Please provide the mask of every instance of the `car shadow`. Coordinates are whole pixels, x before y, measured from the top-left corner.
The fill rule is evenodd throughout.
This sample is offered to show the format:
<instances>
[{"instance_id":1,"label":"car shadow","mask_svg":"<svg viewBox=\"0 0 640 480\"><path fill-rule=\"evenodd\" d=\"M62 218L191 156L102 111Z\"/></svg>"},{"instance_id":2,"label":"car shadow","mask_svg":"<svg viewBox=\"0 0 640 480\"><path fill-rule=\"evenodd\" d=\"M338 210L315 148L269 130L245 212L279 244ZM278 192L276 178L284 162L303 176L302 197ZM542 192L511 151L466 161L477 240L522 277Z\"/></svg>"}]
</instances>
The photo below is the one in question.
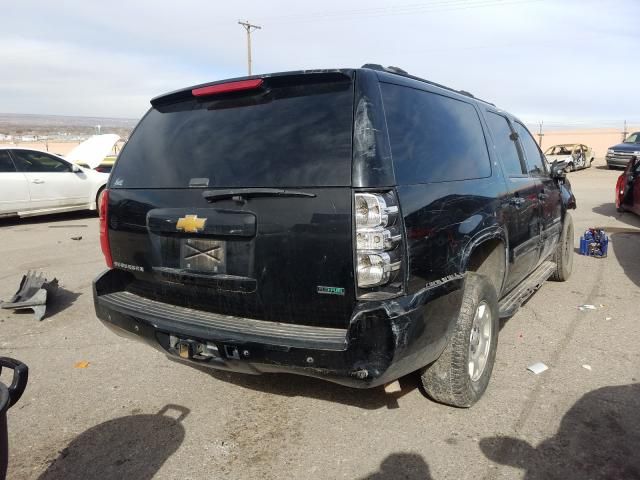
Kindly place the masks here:
<instances>
[{"instance_id":1,"label":"car shadow","mask_svg":"<svg viewBox=\"0 0 640 480\"><path fill-rule=\"evenodd\" d=\"M88 219L92 219L97 217L96 211L84 210L69 212L53 214L41 215L23 218L15 217L0 218L0 227L7 226L36 225L37 224L57 222L72 221L79 221ZM72 225L77 227L80 225Z\"/></svg>"},{"instance_id":2,"label":"car shadow","mask_svg":"<svg viewBox=\"0 0 640 480\"><path fill-rule=\"evenodd\" d=\"M610 234L610 250L612 250L616 259L629 279L638 287L640 287L640 263L638 260L638 252L640 249L640 231L632 232L621 232Z\"/></svg>"},{"instance_id":3,"label":"car shadow","mask_svg":"<svg viewBox=\"0 0 640 480\"><path fill-rule=\"evenodd\" d=\"M635 228L640 229L640 217L630 212L618 212L614 202L604 203L593 208L592 209L593 212L600 215L613 218L617 221L625 223ZM603 225L599 225L604 227L606 231L612 233L618 229L615 228L607 227Z\"/></svg>"},{"instance_id":4,"label":"car shadow","mask_svg":"<svg viewBox=\"0 0 640 480\"><path fill-rule=\"evenodd\" d=\"M185 430L181 422L190 412L187 408L176 405L167 405L156 414L139 414L122 417L107 421L91 428L74 438L49 465L45 472L40 475L39 480L63 479L68 480L93 479L114 480L129 479L144 480L153 478L165 462L181 445L185 436ZM179 414L176 419L166 413L175 409Z\"/></svg>"},{"instance_id":5,"label":"car shadow","mask_svg":"<svg viewBox=\"0 0 640 480\"><path fill-rule=\"evenodd\" d=\"M637 252L640 245L640 217L630 212L618 212L614 203L604 203L593 208L592 212L605 216L615 218L616 221L624 223L629 227L619 227L603 225L598 225L594 228L603 228L609 236L610 240L609 253L613 253L615 258L619 263L627 276L636 286L640 286L640 265L637 260Z\"/></svg>"},{"instance_id":6,"label":"car shadow","mask_svg":"<svg viewBox=\"0 0 640 480\"><path fill-rule=\"evenodd\" d=\"M640 394L640 384L605 387L587 393L564 415L557 433L535 447L524 440L511 437L491 437L480 440L479 445L486 457L495 462L524 470L526 480L562 479L567 480L598 479L623 479L640 478L640 457L637 453L640 449L640 410L637 405Z\"/></svg>"},{"instance_id":7,"label":"car shadow","mask_svg":"<svg viewBox=\"0 0 640 480\"><path fill-rule=\"evenodd\" d=\"M395 453L390 455L382 462L378 471L369 475L360 478L360 480L389 480L393 479L414 480L432 480L428 464L421 455L413 453Z\"/></svg>"},{"instance_id":8,"label":"car shadow","mask_svg":"<svg viewBox=\"0 0 640 480\"><path fill-rule=\"evenodd\" d=\"M386 393L382 387L367 389L353 388L332 383L324 380L298 375L283 373L268 373L260 375L255 375L231 372L193 365L186 365L189 368L194 368L218 380L243 388L268 394L289 397L305 397L343 404L367 410L373 410L383 408L393 409L400 408L397 400L419 388L420 380L415 372L399 379L402 391L395 393ZM168 357L172 361L184 365L180 360Z\"/></svg>"}]
</instances>

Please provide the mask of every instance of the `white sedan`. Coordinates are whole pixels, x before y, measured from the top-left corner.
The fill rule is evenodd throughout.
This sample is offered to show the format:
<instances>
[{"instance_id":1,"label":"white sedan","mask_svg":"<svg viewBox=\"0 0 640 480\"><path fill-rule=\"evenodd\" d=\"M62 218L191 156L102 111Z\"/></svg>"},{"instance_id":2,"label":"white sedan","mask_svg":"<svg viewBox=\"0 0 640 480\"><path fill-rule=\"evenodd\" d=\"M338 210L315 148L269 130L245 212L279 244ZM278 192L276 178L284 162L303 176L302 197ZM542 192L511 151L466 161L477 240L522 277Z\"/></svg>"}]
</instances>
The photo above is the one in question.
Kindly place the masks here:
<instances>
[{"instance_id":1,"label":"white sedan","mask_svg":"<svg viewBox=\"0 0 640 480\"><path fill-rule=\"evenodd\" d=\"M565 161L567 166L566 171L573 171L586 168L590 168L595 158L595 154L592 148L582 144L560 144L549 147L545 152L545 156L548 162L552 163L555 161Z\"/></svg>"},{"instance_id":2,"label":"white sedan","mask_svg":"<svg viewBox=\"0 0 640 480\"><path fill-rule=\"evenodd\" d=\"M21 217L86 209L95 210L99 207L99 198L107 182L109 175L71 163L63 158L47 152L15 146L0 146L0 217L19 216Z\"/></svg>"}]
</instances>

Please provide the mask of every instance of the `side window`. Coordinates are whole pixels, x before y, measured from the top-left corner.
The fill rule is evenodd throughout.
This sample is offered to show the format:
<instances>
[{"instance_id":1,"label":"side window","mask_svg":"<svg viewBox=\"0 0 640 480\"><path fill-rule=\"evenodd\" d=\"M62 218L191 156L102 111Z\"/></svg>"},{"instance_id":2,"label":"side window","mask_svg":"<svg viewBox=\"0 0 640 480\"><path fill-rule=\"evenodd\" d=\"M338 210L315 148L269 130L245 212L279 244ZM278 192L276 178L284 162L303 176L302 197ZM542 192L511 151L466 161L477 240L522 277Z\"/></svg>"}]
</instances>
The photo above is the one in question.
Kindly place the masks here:
<instances>
[{"instance_id":1,"label":"side window","mask_svg":"<svg viewBox=\"0 0 640 480\"><path fill-rule=\"evenodd\" d=\"M526 128L520 123L516 122L515 127L526 156L529 173L533 175L542 175L546 172L543 163L543 159L537 144Z\"/></svg>"},{"instance_id":2,"label":"side window","mask_svg":"<svg viewBox=\"0 0 640 480\"><path fill-rule=\"evenodd\" d=\"M24 172L36 172L40 173L47 172L69 172L70 170L69 164L51 155L41 152L25 150L13 150L12 152L15 159L18 170Z\"/></svg>"},{"instance_id":3,"label":"side window","mask_svg":"<svg viewBox=\"0 0 640 480\"><path fill-rule=\"evenodd\" d=\"M493 136L497 152L502 162L506 176L521 176L527 172L523 167L517 147L515 142L512 138L512 130L506 118L492 112L487 112L486 119Z\"/></svg>"},{"instance_id":4,"label":"side window","mask_svg":"<svg viewBox=\"0 0 640 480\"><path fill-rule=\"evenodd\" d=\"M416 89L381 82L382 96L385 110L396 179L401 184L429 183L470 179L487 177L491 175L491 167L484 135L478 114L472 104L444 96Z\"/></svg>"},{"instance_id":5,"label":"side window","mask_svg":"<svg viewBox=\"0 0 640 480\"><path fill-rule=\"evenodd\" d=\"M15 172L17 171L10 157L8 152L0 150L0 173Z\"/></svg>"}]
</instances>

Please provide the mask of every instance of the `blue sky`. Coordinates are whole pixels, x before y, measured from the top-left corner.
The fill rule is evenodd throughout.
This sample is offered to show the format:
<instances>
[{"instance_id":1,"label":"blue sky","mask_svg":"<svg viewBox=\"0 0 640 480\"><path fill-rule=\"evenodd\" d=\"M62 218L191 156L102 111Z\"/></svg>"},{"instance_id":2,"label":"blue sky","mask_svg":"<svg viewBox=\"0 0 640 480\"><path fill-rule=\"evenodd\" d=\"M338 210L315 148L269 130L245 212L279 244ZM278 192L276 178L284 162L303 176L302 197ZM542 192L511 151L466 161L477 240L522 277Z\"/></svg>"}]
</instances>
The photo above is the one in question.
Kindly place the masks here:
<instances>
[{"instance_id":1,"label":"blue sky","mask_svg":"<svg viewBox=\"0 0 640 480\"><path fill-rule=\"evenodd\" d=\"M640 0L399 0L393 3L373 0L306 2L184 0L170 3L146 0L110 1L66 0L62 2L23 0L1 6L3 27L0 31L0 112L107 116L137 118L148 108L150 97L184 86L246 74L246 39L237 19L247 19L264 27L253 35L254 73L329 67L353 67L367 62L400 66L411 73L456 88L465 89L533 123L542 120L547 124L620 126L624 119L640 124L640 96L636 93L640 70L638 59Z\"/></svg>"}]
</instances>

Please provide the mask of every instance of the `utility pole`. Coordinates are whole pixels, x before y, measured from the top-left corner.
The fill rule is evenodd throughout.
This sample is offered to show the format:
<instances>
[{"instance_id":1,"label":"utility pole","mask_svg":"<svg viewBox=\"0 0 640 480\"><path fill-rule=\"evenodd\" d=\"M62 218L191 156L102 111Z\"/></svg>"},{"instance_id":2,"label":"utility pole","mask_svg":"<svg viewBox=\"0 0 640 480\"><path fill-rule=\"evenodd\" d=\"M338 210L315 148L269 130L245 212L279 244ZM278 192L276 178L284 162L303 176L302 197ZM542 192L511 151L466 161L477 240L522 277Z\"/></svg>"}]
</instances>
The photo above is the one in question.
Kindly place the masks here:
<instances>
[{"instance_id":1,"label":"utility pole","mask_svg":"<svg viewBox=\"0 0 640 480\"><path fill-rule=\"evenodd\" d=\"M251 65L252 67L251 50L251 32L258 29L261 29L261 26L251 24L248 20L243 21L238 21L238 23L245 28L247 35L247 57L248 71L248 75L252 75L252 70Z\"/></svg>"},{"instance_id":2,"label":"utility pole","mask_svg":"<svg viewBox=\"0 0 640 480\"><path fill-rule=\"evenodd\" d=\"M543 129L543 122L542 120L539 124L539 131L538 135L539 139L539 146L542 150L542 137L544 136Z\"/></svg>"},{"instance_id":3,"label":"utility pole","mask_svg":"<svg viewBox=\"0 0 640 480\"><path fill-rule=\"evenodd\" d=\"M628 134L627 127L627 122L628 121L624 120L624 126L622 134L622 141L623 143Z\"/></svg>"}]
</instances>

